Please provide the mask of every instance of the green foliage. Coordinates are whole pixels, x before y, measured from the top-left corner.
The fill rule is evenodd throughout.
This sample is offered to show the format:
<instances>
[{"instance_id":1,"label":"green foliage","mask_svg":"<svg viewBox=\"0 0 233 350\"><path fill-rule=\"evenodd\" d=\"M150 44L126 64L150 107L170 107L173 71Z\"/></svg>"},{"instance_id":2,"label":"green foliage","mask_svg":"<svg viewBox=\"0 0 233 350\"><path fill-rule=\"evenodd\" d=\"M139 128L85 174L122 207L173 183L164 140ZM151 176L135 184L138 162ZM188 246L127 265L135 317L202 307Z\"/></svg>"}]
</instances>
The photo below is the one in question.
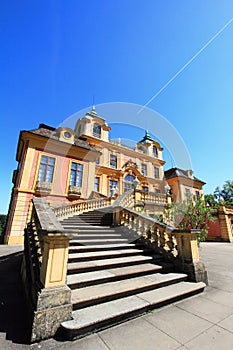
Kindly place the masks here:
<instances>
[{"instance_id":1,"label":"green foliage","mask_svg":"<svg viewBox=\"0 0 233 350\"><path fill-rule=\"evenodd\" d=\"M191 200L180 203L173 203L164 211L163 215L165 223L172 225L179 229L186 230L196 229L200 230L200 234L198 236L198 241L200 242L205 240L208 232L208 222L212 222L214 220L212 216L210 207L206 206L205 201L201 199L196 200Z\"/></svg>"},{"instance_id":2,"label":"green foliage","mask_svg":"<svg viewBox=\"0 0 233 350\"><path fill-rule=\"evenodd\" d=\"M226 205L233 206L233 181L229 180L226 180L221 190L218 185L218 188L217 186L213 194L209 194L205 195L205 200L208 205L213 206L218 206L221 204Z\"/></svg>"},{"instance_id":3,"label":"green foliage","mask_svg":"<svg viewBox=\"0 0 233 350\"><path fill-rule=\"evenodd\" d=\"M223 186L223 188L221 192L221 196L222 196L224 204L229 205L233 205L233 181L227 180Z\"/></svg>"},{"instance_id":4,"label":"green foliage","mask_svg":"<svg viewBox=\"0 0 233 350\"><path fill-rule=\"evenodd\" d=\"M207 206L213 207L217 207L219 206L219 202L216 199L215 195L213 194L206 194L204 197L205 202Z\"/></svg>"},{"instance_id":5,"label":"green foliage","mask_svg":"<svg viewBox=\"0 0 233 350\"><path fill-rule=\"evenodd\" d=\"M7 216L2 214L0 214L0 236L1 236L3 232L5 227L6 221Z\"/></svg>"}]
</instances>

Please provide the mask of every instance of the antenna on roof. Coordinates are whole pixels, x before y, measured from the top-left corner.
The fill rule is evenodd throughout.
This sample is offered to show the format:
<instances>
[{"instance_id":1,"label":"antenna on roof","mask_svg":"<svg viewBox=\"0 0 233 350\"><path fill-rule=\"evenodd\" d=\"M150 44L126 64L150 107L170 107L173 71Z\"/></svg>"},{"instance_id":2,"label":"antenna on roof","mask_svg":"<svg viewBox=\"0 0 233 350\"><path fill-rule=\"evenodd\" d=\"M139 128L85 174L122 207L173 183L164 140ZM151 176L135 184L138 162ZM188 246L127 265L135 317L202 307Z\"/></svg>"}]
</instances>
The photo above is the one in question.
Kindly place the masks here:
<instances>
[{"instance_id":1,"label":"antenna on roof","mask_svg":"<svg viewBox=\"0 0 233 350\"><path fill-rule=\"evenodd\" d=\"M93 102L92 107L92 111L95 111L95 96L93 94Z\"/></svg>"}]
</instances>

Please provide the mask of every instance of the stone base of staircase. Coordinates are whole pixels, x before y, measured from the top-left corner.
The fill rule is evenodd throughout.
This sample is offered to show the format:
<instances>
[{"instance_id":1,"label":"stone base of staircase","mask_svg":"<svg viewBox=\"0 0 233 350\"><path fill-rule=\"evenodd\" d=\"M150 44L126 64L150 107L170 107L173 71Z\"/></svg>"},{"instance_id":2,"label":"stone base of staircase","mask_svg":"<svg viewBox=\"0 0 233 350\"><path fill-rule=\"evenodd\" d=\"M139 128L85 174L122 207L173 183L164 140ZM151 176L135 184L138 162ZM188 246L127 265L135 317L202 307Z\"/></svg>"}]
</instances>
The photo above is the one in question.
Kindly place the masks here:
<instances>
[{"instance_id":1,"label":"stone base of staircase","mask_svg":"<svg viewBox=\"0 0 233 350\"><path fill-rule=\"evenodd\" d=\"M84 308L73 312L73 320L64 322L62 324L63 335L68 341L88 334L94 331L102 329L111 326L140 315L148 311L189 296L202 292L205 288L205 284L201 282L197 283L180 282L180 283L141 293L108 302L103 303Z\"/></svg>"},{"instance_id":2,"label":"stone base of staircase","mask_svg":"<svg viewBox=\"0 0 233 350\"><path fill-rule=\"evenodd\" d=\"M66 339L71 339L84 336L91 332L108 327L128 319L135 317L153 309L186 297L202 292L206 285L202 282L197 283L187 282L187 275L183 273L174 273L174 266L163 261L163 256L155 253L147 248L136 244L137 235L124 227L112 228L111 224L110 207L102 211L93 211L61 221L66 233L70 234L72 238L70 242L67 277L67 284L71 290L71 300L73 307L72 320L62 322L61 327L63 335Z\"/></svg>"}]
</instances>

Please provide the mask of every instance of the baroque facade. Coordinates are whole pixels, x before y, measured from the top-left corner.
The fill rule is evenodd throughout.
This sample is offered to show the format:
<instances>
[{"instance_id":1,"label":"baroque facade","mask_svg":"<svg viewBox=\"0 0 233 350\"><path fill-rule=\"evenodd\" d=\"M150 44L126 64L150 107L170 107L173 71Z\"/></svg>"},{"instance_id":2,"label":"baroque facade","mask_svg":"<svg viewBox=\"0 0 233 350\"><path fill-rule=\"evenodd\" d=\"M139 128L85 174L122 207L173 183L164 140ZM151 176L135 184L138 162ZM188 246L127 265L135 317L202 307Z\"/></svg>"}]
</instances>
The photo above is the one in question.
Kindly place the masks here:
<instances>
[{"instance_id":1,"label":"baroque facade","mask_svg":"<svg viewBox=\"0 0 233 350\"><path fill-rule=\"evenodd\" d=\"M41 123L38 129L20 132L16 157L18 164L18 169L13 172L13 187L10 204L5 239L5 243L12 244L22 244L25 225L30 217L30 204L33 196L45 196L50 205L55 206L77 200L81 201L101 197L116 197L131 189L136 189L143 193L150 203L149 195L160 198L165 198L168 187L172 189L173 200L184 200L190 193L201 197L203 182L194 178L192 172L174 168L164 172L164 161L162 155L163 149L157 141L152 139L148 132L133 146L123 144L121 140L110 140L109 135L110 128L104 119L97 114L94 107L88 114L78 120L74 130L64 127L54 128Z\"/></svg>"}]
</instances>

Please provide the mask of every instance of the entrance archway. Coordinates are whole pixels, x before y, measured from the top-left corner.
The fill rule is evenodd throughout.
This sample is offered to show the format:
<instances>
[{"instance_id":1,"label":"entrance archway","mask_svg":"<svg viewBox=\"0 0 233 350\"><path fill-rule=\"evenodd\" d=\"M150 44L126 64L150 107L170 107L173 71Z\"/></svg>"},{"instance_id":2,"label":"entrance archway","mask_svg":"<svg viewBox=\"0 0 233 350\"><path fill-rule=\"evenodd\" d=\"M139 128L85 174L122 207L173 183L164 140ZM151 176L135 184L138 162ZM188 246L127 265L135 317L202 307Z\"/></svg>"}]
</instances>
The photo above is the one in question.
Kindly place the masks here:
<instances>
[{"instance_id":1,"label":"entrance archway","mask_svg":"<svg viewBox=\"0 0 233 350\"><path fill-rule=\"evenodd\" d=\"M135 176L131 174L127 174L124 179L124 192L128 191L129 190L134 189L134 182L136 178Z\"/></svg>"}]
</instances>

